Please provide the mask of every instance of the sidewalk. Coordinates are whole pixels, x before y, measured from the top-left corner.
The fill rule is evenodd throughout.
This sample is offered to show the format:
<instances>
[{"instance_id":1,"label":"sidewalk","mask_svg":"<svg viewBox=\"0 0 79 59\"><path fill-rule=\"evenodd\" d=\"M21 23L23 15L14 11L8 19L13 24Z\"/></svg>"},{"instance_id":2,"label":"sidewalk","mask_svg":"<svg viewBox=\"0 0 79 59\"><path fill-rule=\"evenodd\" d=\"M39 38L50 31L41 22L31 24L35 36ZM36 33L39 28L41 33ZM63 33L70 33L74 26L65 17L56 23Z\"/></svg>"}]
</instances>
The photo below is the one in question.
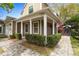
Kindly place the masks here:
<instances>
[{"instance_id":1,"label":"sidewalk","mask_svg":"<svg viewBox=\"0 0 79 59\"><path fill-rule=\"evenodd\" d=\"M71 45L70 36L62 36L61 39L57 45L54 50L50 55L51 56L73 56L73 50Z\"/></svg>"}]
</instances>

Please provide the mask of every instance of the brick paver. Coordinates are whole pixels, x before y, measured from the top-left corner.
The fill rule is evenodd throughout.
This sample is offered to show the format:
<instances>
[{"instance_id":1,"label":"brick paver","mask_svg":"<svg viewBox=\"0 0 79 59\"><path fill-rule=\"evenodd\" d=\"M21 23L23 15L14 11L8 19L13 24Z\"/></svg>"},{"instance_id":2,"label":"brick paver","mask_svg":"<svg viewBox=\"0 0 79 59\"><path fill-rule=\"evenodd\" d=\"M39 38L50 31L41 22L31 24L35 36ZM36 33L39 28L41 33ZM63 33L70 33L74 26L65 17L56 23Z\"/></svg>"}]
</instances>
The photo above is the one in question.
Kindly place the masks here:
<instances>
[{"instance_id":1,"label":"brick paver","mask_svg":"<svg viewBox=\"0 0 79 59\"><path fill-rule=\"evenodd\" d=\"M19 43L25 42L23 41L25 40L20 40L16 42L12 41L14 40L9 40L6 38L8 40L1 41L0 43L0 47L1 47L6 51L2 54L0 55L3 56L40 56L40 54L39 53L32 50L33 49L26 48ZM54 50L53 49L49 56L72 56L73 54L73 50L71 45L70 36L62 36L62 37L57 45Z\"/></svg>"}]
</instances>

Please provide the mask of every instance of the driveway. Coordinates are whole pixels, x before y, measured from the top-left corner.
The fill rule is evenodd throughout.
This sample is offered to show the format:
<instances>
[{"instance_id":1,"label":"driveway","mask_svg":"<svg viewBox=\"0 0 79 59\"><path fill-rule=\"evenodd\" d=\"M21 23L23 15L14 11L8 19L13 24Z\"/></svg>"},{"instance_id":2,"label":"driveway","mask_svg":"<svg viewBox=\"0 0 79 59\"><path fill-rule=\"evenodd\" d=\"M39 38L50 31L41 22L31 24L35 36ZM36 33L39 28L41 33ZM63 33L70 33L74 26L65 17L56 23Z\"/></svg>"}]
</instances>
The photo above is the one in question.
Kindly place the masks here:
<instances>
[{"instance_id":1,"label":"driveway","mask_svg":"<svg viewBox=\"0 0 79 59\"><path fill-rule=\"evenodd\" d=\"M20 44L25 41L23 40L15 41L6 39L5 41L1 41L0 43L0 47L2 47L3 48L5 52L0 55L3 56L36 56L40 55L40 54L36 52L31 50L31 49L26 48Z\"/></svg>"}]
</instances>

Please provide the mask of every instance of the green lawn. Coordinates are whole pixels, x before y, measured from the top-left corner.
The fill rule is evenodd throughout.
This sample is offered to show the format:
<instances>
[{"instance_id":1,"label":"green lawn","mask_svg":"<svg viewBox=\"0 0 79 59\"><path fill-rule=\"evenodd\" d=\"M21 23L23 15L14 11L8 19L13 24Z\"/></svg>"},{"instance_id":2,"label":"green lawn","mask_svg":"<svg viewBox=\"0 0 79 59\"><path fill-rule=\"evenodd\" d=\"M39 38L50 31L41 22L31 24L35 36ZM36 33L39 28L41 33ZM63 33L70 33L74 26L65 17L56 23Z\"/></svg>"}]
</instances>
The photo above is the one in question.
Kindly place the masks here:
<instances>
[{"instance_id":1,"label":"green lawn","mask_svg":"<svg viewBox=\"0 0 79 59\"><path fill-rule=\"evenodd\" d=\"M24 47L32 49L32 50L37 52L41 54L42 55L48 56L52 51L53 51L54 47L53 48L49 48L40 46L26 42L23 42L22 44Z\"/></svg>"},{"instance_id":2,"label":"green lawn","mask_svg":"<svg viewBox=\"0 0 79 59\"><path fill-rule=\"evenodd\" d=\"M79 56L79 40L75 39L76 38L71 37L71 42L74 53L75 56Z\"/></svg>"}]
</instances>

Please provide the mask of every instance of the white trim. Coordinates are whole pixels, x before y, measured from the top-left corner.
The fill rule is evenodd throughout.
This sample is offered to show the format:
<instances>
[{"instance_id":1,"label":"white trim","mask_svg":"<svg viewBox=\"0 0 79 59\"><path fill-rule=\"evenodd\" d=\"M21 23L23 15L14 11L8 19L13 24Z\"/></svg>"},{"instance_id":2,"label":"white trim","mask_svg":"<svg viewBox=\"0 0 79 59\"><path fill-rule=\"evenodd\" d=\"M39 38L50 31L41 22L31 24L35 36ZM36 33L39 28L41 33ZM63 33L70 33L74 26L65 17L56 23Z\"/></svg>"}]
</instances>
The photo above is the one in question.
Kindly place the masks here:
<instances>
[{"instance_id":1,"label":"white trim","mask_svg":"<svg viewBox=\"0 0 79 59\"><path fill-rule=\"evenodd\" d=\"M55 32L55 23L53 19L52 26L53 29L52 33L54 36Z\"/></svg>"},{"instance_id":2,"label":"white trim","mask_svg":"<svg viewBox=\"0 0 79 59\"><path fill-rule=\"evenodd\" d=\"M17 22L25 21L29 21L28 20L40 17L43 17L43 15L38 15L40 16L33 17L26 19L28 18L24 18L21 20L17 20Z\"/></svg>"},{"instance_id":3,"label":"white trim","mask_svg":"<svg viewBox=\"0 0 79 59\"><path fill-rule=\"evenodd\" d=\"M16 34L17 32L17 25L18 23L16 21Z\"/></svg>"},{"instance_id":4,"label":"white trim","mask_svg":"<svg viewBox=\"0 0 79 59\"><path fill-rule=\"evenodd\" d=\"M30 18L30 34L32 34L32 20Z\"/></svg>"},{"instance_id":5,"label":"white trim","mask_svg":"<svg viewBox=\"0 0 79 59\"><path fill-rule=\"evenodd\" d=\"M56 22L56 33L58 33L58 24Z\"/></svg>"},{"instance_id":6,"label":"white trim","mask_svg":"<svg viewBox=\"0 0 79 59\"><path fill-rule=\"evenodd\" d=\"M45 14L43 18L45 19L43 19L44 21L44 30L45 42L45 46L47 43L47 15Z\"/></svg>"},{"instance_id":7,"label":"white trim","mask_svg":"<svg viewBox=\"0 0 79 59\"><path fill-rule=\"evenodd\" d=\"M23 22L21 20L21 33L23 37Z\"/></svg>"},{"instance_id":8,"label":"white trim","mask_svg":"<svg viewBox=\"0 0 79 59\"><path fill-rule=\"evenodd\" d=\"M44 18L44 36L47 36L47 15L45 13Z\"/></svg>"},{"instance_id":9,"label":"white trim","mask_svg":"<svg viewBox=\"0 0 79 59\"><path fill-rule=\"evenodd\" d=\"M39 34L39 25L39 21L34 21L36 22L33 22L33 34ZM34 33L34 23L37 23L38 23L38 33Z\"/></svg>"},{"instance_id":10,"label":"white trim","mask_svg":"<svg viewBox=\"0 0 79 59\"><path fill-rule=\"evenodd\" d=\"M53 19L53 18L47 15L47 17L51 19L52 21Z\"/></svg>"},{"instance_id":11,"label":"white trim","mask_svg":"<svg viewBox=\"0 0 79 59\"><path fill-rule=\"evenodd\" d=\"M13 20L11 23L11 36L13 33Z\"/></svg>"},{"instance_id":12,"label":"white trim","mask_svg":"<svg viewBox=\"0 0 79 59\"><path fill-rule=\"evenodd\" d=\"M40 20L40 36L42 33L42 20Z\"/></svg>"},{"instance_id":13,"label":"white trim","mask_svg":"<svg viewBox=\"0 0 79 59\"><path fill-rule=\"evenodd\" d=\"M40 11L42 8L42 3L40 3Z\"/></svg>"}]
</instances>

